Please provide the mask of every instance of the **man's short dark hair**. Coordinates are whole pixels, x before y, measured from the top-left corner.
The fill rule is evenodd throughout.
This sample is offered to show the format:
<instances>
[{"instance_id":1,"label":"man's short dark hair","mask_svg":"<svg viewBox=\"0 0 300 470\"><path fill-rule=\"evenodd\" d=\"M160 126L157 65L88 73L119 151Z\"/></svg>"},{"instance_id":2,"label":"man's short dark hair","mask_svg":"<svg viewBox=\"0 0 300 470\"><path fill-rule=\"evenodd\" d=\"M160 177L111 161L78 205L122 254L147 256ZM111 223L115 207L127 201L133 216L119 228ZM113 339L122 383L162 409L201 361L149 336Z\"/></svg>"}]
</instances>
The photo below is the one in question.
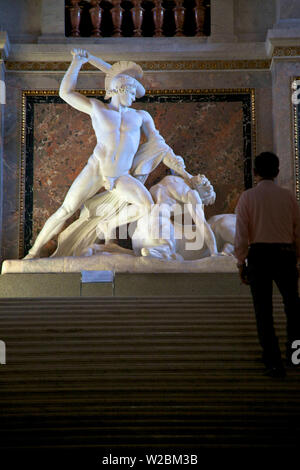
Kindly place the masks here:
<instances>
[{"instance_id":1,"label":"man's short dark hair","mask_svg":"<svg viewBox=\"0 0 300 470\"><path fill-rule=\"evenodd\" d=\"M274 178L278 175L279 171L279 159L275 153L269 152L263 152L255 158L254 165L254 170L256 174L263 178Z\"/></svg>"}]
</instances>

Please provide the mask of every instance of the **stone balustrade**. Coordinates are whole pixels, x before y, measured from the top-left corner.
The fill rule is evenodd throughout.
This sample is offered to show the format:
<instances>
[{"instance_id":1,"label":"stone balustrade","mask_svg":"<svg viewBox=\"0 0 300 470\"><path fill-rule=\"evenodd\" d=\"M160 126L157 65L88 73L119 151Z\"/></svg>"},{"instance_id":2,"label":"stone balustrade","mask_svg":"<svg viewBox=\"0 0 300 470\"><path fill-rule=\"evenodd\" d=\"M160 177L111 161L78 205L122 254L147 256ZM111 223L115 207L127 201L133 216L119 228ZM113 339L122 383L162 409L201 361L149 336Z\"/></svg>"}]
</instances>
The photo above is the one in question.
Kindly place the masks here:
<instances>
[{"instance_id":1,"label":"stone balustrade","mask_svg":"<svg viewBox=\"0 0 300 470\"><path fill-rule=\"evenodd\" d=\"M210 0L99 0L82 1L78 0L66 0L65 5L66 15L65 13L66 23L65 28L66 36L75 37L158 37L185 36L208 36L210 32Z\"/></svg>"}]
</instances>

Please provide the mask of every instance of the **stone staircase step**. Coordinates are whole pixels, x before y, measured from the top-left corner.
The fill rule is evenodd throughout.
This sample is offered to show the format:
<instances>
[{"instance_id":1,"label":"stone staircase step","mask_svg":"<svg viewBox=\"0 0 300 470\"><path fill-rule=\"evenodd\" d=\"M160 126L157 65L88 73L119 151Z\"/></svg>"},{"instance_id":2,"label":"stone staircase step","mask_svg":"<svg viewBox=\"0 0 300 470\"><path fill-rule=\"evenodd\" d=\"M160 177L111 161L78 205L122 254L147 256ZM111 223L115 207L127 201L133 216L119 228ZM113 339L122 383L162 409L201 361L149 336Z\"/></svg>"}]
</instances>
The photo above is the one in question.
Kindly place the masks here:
<instances>
[{"instance_id":1,"label":"stone staircase step","mask_svg":"<svg viewBox=\"0 0 300 470\"><path fill-rule=\"evenodd\" d=\"M210 449L297 449L300 436L300 370L289 370L286 380L273 380L263 375L251 296L202 297L85 298L0 299L0 339L6 342L7 364L0 366L0 397L1 407L0 452L66 452L75 456L77 452L101 453L124 452L129 455L154 449L167 452L171 449L184 453L195 449L200 453ZM282 347L285 341L285 319L281 300L274 296L274 313L277 331Z\"/></svg>"}]
</instances>

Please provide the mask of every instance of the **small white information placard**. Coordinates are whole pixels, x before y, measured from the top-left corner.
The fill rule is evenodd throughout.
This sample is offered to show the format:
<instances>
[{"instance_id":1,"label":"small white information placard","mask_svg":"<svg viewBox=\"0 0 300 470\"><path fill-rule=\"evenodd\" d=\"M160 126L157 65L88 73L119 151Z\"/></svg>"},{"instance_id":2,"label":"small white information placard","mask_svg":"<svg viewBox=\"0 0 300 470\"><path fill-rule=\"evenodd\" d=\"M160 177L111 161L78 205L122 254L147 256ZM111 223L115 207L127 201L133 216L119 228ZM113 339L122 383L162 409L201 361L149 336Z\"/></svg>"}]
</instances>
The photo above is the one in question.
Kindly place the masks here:
<instances>
[{"instance_id":1,"label":"small white information placard","mask_svg":"<svg viewBox=\"0 0 300 470\"><path fill-rule=\"evenodd\" d=\"M5 82L2 80L0 80L0 104L6 104L6 93Z\"/></svg>"},{"instance_id":2,"label":"small white information placard","mask_svg":"<svg viewBox=\"0 0 300 470\"><path fill-rule=\"evenodd\" d=\"M6 346L4 341L0 340L0 364L1 364L5 365L6 363Z\"/></svg>"},{"instance_id":3,"label":"small white information placard","mask_svg":"<svg viewBox=\"0 0 300 470\"><path fill-rule=\"evenodd\" d=\"M113 282L114 278L114 276L113 271L88 271L84 270L82 271L81 272L81 282L84 283L98 283L109 282Z\"/></svg>"}]
</instances>

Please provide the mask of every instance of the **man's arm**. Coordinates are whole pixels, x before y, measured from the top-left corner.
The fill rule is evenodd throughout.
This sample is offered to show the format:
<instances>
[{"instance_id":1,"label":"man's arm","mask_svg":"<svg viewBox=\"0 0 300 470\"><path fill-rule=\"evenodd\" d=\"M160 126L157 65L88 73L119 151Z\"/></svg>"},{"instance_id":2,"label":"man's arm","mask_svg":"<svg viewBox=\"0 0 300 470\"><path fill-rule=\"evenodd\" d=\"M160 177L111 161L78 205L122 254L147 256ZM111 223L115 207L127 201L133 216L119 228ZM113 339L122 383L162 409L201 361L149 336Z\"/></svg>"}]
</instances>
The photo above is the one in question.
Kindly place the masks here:
<instances>
[{"instance_id":1,"label":"man's arm","mask_svg":"<svg viewBox=\"0 0 300 470\"><path fill-rule=\"evenodd\" d=\"M300 275L300 209L297 201L295 197L293 195L293 213L294 211L293 218L294 221L293 226L293 233L294 241L296 249L298 263L298 267L299 273Z\"/></svg>"},{"instance_id":2,"label":"man's arm","mask_svg":"<svg viewBox=\"0 0 300 470\"><path fill-rule=\"evenodd\" d=\"M235 255L240 265L244 264L246 258L248 254L248 247L249 241L248 243L249 233L248 235L249 217L248 210L246 204L245 192L243 193L240 198L236 208L236 213L237 217L236 222L236 228L234 245L235 247Z\"/></svg>"},{"instance_id":3,"label":"man's arm","mask_svg":"<svg viewBox=\"0 0 300 470\"><path fill-rule=\"evenodd\" d=\"M92 110L92 106L89 98L80 93L75 91L76 86L78 77L79 70L84 63L89 61L89 56L87 51L79 49L75 49L72 51L73 59L61 83L59 91L59 96L70 105L75 108L85 113L90 114Z\"/></svg>"},{"instance_id":4,"label":"man's arm","mask_svg":"<svg viewBox=\"0 0 300 470\"><path fill-rule=\"evenodd\" d=\"M168 167L174 170L178 175L182 176L185 180L189 181L192 177L192 175L188 173L185 169L185 164L183 158L174 154L173 150L166 144L163 138L155 127L154 121L149 113L145 111L140 111L141 115L142 113L143 121L142 128L145 135L148 140L154 139L158 139L162 141L168 148L168 152L162 161Z\"/></svg>"},{"instance_id":5,"label":"man's arm","mask_svg":"<svg viewBox=\"0 0 300 470\"><path fill-rule=\"evenodd\" d=\"M246 202L245 193L243 193L240 198L236 210L237 219L236 222L236 228L234 246L234 252L236 257L238 261L237 268L238 266L240 276L243 283L248 284L248 283L245 277L245 261L247 257L248 253L249 237L248 229L249 225L249 216L247 207Z\"/></svg>"}]
</instances>

